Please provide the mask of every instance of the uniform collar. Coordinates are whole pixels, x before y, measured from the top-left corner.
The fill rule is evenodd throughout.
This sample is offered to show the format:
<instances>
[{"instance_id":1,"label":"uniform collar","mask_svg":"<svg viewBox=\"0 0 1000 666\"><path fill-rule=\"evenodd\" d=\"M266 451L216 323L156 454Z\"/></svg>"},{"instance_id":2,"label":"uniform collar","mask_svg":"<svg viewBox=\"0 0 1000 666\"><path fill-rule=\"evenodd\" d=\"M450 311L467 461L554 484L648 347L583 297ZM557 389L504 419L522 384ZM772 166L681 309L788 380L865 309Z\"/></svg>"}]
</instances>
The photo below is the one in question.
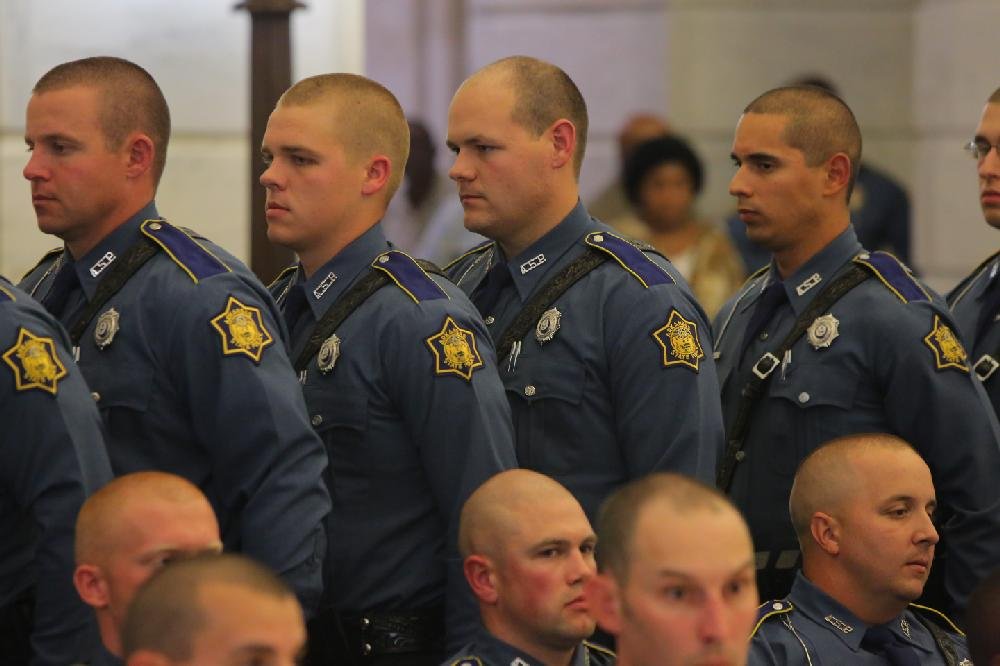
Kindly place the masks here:
<instances>
[{"instance_id":1,"label":"uniform collar","mask_svg":"<svg viewBox=\"0 0 1000 666\"><path fill-rule=\"evenodd\" d=\"M303 280L303 272L300 265L296 283L303 286L306 299L314 316L318 320L350 285L368 268L375 257L390 248L379 222L353 241L316 271L308 280Z\"/></svg>"},{"instance_id":2,"label":"uniform collar","mask_svg":"<svg viewBox=\"0 0 1000 666\"><path fill-rule=\"evenodd\" d=\"M976 296L976 300L983 301L991 290L991 286L1000 278L1000 257L996 257L989 262L982 272L984 278Z\"/></svg>"},{"instance_id":3,"label":"uniform collar","mask_svg":"<svg viewBox=\"0 0 1000 666\"><path fill-rule=\"evenodd\" d=\"M506 262L522 302L528 297L550 272L559 259L584 236L587 231L593 229L593 223L584 205L578 200L577 204L559 224L517 256ZM498 258L502 259L502 255L498 253Z\"/></svg>"},{"instance_id":4,"label":"uniform collar","mask_svg":"<svg viewBox=\"0 0 1000 666\"><path fill-rule=\"evenodd\" d=\"M543 662L494 636L487 629L480 627L474 642L483 663L488 664L497 664L503 666L545 666ZM579 647L571 663L575 666L584 663L577 660L577 655L580 651Z\"/></svg>"},{"instance_id":5,"label":"uniform collar","mask_svg":"<svg viewBox=\"0 0 1000 666\"><path fill-rule=\"evenodd\" d=\"M789 598L795 609L808 616L817 624L835 636L854 652L860 651L862 639L870 626L856 617L852 612L814 585L799 571L796 576ZM899 640L924 652L934 653L937 649L932 637L922 624L910 611L905 611L885 625Z\"/></svg>"},{"instance_id":6,"label":"uniform collar","mask_svg":"<svg viewBox=\"0 0 1000 666\"><path fill-rule=\"evenodd\" d=\"M93 298L100 280L106 276L110 269L135 243L140 235L139 227L144 220L159 218L155 205L152 201L134 215L107 235L91 250L72 264L88 301ZM65 262L72 259L67 250L63 255Z\"/></svg>"}]
</instances>

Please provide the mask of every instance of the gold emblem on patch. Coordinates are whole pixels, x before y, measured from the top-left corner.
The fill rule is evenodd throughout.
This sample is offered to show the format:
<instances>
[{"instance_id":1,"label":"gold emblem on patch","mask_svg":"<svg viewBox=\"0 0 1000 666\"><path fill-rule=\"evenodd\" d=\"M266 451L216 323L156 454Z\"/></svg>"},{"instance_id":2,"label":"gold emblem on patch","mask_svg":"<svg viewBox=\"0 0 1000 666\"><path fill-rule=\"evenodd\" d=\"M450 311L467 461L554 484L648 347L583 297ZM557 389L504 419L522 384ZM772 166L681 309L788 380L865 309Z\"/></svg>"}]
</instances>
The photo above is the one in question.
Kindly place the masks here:
<instances>
[{"instance_id":1,"label":"gold emblem on patch","mask_svg":"<svg viewBox=\"0 0 1000 666\"><path fill-rule=\"evenodd\" d=\"M935 314L933 328L923 339L925 343L931 350L935 356L936 370L942 370L948 368L954 368L968 373L967 355L961 343L950 327L941 321L940 316Z\"/></svg>"},{"instance_id":2,"label":"gold emblem on patch","mask_svg":"<svg viewBox=\"0 0 1000 666\"><path fill-rule=\"evenodd\" d=\"M663 353L662 358L664 366L681 365L689 367L697 372L699 368L699 362L705 355L698 336L696 323L685 319L676 309L672 308L664 326L653 332L652 336L660 346Z\"/></svg>"},{"instance_id":3,"label":"gold emblem on patch","mask_svg":"<svg viewBox=\"0 0 1000 666\"><path fill-rule=\"evenodd\" d=\"M430 348L435 358L435 374L439 375L454 374L469 381L474 371L484 365L476 346L475 337L472 331L461 328L451 316L447 316L440 331L436 334L427 338L426 342Z\"/></svg>"},{"instance_id":4,"label":"gold emblem on patch","mask_svg":"<svg viewBox=\"0 0 1000 666\"><path fill-rule=\"evenodd\" d=\"M36 336L22 326L19 330L17 342L3 354L3 360L13 371L15 378L15 388L19 391L39 389L56 395L58 381L67 375L67 370L59 358L52 338Z\"/></svg>"},{"instance_id":5,"label":"gold emblem on patch","mask_svg":"<svg viewBox=\"0 0 1000 666\"><path fill-rule=\"evenodd\" d=\"M252 306L247 306L231 295L223 311L211 320L211 324L222 337L223 355L245 355L256 363L260 361L263 350L273 342L273 338L264 325L260 309Z\"/></svg>"}]
</instances>

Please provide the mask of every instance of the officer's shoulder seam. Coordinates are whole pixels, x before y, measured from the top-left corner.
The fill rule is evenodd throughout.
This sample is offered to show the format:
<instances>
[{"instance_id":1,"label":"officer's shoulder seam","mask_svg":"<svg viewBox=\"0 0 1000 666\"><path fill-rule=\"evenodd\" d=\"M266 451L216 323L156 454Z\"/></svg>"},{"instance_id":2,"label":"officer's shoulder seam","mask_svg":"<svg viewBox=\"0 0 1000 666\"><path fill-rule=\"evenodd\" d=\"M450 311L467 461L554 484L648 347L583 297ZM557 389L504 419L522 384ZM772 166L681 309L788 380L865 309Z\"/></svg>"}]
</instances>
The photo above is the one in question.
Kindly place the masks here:
<instances>
[{"instance_id":1,"label":"officer's shoulder seam","mask_svg":"<svg viewBox=\"0 0 1000 666\"><path fill-rule=\"evenodd\" d=\"M770 601L765 602L758 607L758 619L750 635L751 639L755 635L764 623L771 618L789 613L794 610L794 605L790 602L786 600L780 602ZM775 608L775 605L780 605L780 608Z\"/></svg>"},{"instance_id":2,"label":"officer's shoulder seam","mask_svg":"<svg viewBox=\"0 0 1000 666\"><path fill-rule=\"evenodd\" d=\"M419 262L404 252L397 250L390 250L379 255L370 263L373 269L380 271L390 278L399 288L417 304L423 301L442 299L451 299L446 291L436 282Z\"/></svg>"},{"instance_id":3,"label":"officer's shoulder seam","mask_svg":"<svg viewBox=\"0 0 1000 666\"><path fill-rule=\"evenodd\" d=\"M591 642L592 641L582 640L583 643L588 649L603 653L613 658L616 657L615 652L605 646Z\"/></svg>"},{"instance_id":4,"label":"officer's shoulder seam","mask_svg":"<svg viewBox=\"0 0 1000 666\"><path fill-rule=\"evenodd\" d=\"M931 297L920 283L913 276L908 267L891 253L882 251L867 253L862 253L853 258L853 262L864 267L871 273L893 294L904 303L908 303L916 301L932 301Z\"/></svg>"},{"instance_id":5,"label":"officer's shoulder seam","mask_svg":"<svg viewBox=\"0 0 1000 666\"><path fill-rule=\"evenodd\" d=\"M47 261L53 259L64 251L64 248L60 246L47 251L39 260L38 262L22 275L21 280L26 279L29 275L35 271Z\"/></svg>"},{"instance_id":6,"label":"officer's shoulder seam","mask_svg":"<svg viewBox=\"0 0 1000 666\"><path fill-rule=\"evenodd\" d=\"M282 280L288 277L292 273L297 270L298 266L297 264L293 264L281 270L277 276L267 285L267 289L269 290L273 288Z\"/></svg>"},{"instance_id":7,"label":"officer's shoulder seam","mask_svg":"<svg viewBox=\"0 0 1000 666\"><path fill-rule=\"evenodd\" d=\"M943 620L954 633L964 637L965 633L946 615L942 612L931 607L915 603L910 603L909 607L922 614L932 616L933 618Z\"/></svg>"},{"instance_id":8,"label":"officer's shoulder seam","mask_svg":"<svg viewBox=\"0 0 1000 666\"><path fill-rule=\"evenodd\" d=\"M486 241L473 247L460 255L442 267L442 271L448 271L466 258L483 252L492 246L494 242L492 241Z\"/></svg>"},{"instance_id":9,"label":"officer's shoulder seam","mask_svg":"<svg viewBox=\"0 0 1000 666\"><path fill-rule=\"evenodd\" d=\"M168 257L188 275L195 284L199 284L201 280L223 273L231 272L230 267L190 234L178 227L173 226L161 219L150 219L143 222L139 227L143 235L161 248Z\"/></svg>"},{"instance_id":10,"label":"officer's shoulder seam","mask_svg":"<svg viewBox=\"0 0 1000 666\"><path fill-rule=\"evenodd\" d=\"M674 284L675 280L669 271L652 260L645 251L626 238L615 233L606 231L593 231L586 234L583 240L587 246L606 254L645 288L662 284Z\"/></svg>"}]
</instances>

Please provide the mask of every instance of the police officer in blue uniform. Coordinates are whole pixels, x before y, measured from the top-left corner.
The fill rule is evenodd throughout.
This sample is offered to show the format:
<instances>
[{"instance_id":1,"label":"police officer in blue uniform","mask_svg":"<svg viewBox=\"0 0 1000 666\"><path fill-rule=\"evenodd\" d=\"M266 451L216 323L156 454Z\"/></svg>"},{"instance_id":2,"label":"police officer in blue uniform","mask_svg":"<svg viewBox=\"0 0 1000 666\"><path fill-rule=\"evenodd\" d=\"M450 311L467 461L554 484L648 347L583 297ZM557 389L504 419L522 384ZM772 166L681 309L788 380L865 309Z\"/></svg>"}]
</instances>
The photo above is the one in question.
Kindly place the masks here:
<instances>
[{"instance_id":1,"label":"police officer in blue uniform","mask_svg":"<svg viewBox=\"0 0 1000 666\"><path fill-rule=\"evenodd\" d=\"M59 324L37 303L0 276L0 497L0 527L4 535L0 549L0 654L6 663L60 666L86 658L96 635L90 610L79 600L73 587L73 534L76 515L85 498L112 477L101 431L100 418L82 375L72 360L66 336Z\"/></svg>"},{"instance_id":2,"label":"police officer in blue uniform","mask_svg":"<svg viewBox=\"0 0 1000 666\"><path fill-rule=\"evenodd\" d=\"M796 473L789 509L802 548L803 566L786 598L762 603L751 643L749 666L763 666L865 664L971 666L964 635L945 615L929 607L910 603L920 595L929 573L938 536L931 517L937 506L929 468L907 443L891 435L867 434L846 437L826 444L811 454Z\"/></svg>"},{"instance_id":3,"label":"police officer in blue uniform","mask_svg":"<svg viewBox=\"0 0 1000 666\"><path fill-rule=\"evenodd\" d=\"M217 514L226 548L246 553L271 567L295 589L305 608L314 609L321 593L321 569L325 545L322 523L329 510L329 498L322 476L327 458L311 426L285 351L277 311L266 290L242 263L213 244L161 219L152 200L164 164L170 117L161 91L142 68L121 59L101 57L65 63L48 72L36 85L27 110L26 141L32 154L25 168L40 229L64 239L66 248L49 254L20 283L68 328L78 361L103 417L112 467L119 474L150 468L175 473L197 484L209 498Z\"/></svg>"},{"instance_id":4,"label":"police officer in blue uniform","mask_svg":"<svg viewBox=\"0 0 1000 666\"><path fill-rule=\"evenodd\" d=\"M441 666L509 666L513 664L517 666L547 666L547 663L497 638L485 630L480 629L473 642L463 648L455 657L444 662ZM612 666L615 662L614 652L600 645L585 640L581 641L568 662L569 666Z\"/></svg>"},{"instance_id":5,"label":"police officer in blue uniform","mask_svg":"<svg viewBox=\"0 0 1000 666\"><path fill-rule=\"evenodd\" d=\"M523 56L494 62L465 81L453 99L449 113L448 144L457 156L449 174L457 183L468 229L494 239L448 265L447 272L478 306L497 345L500 371L512 409L519 464L557 479L577 497L592 521L602 498L624 482L656 470L674 470L709 480L723 439L710 332L703 312L678 273L664 257L629 242L589 216L578 198L578 177L586 142L587 114L584 100L570 78L554 65Z\"/></svg>"},{"instance_id":6,"label":"police officer in blue uniform","mask_svg":"<svg viewBox=\"0 0 1000 666\"><path fill-rule=\"evenodd\" d=\"M953 289L948 298L954 317L969 348L973 372L983 384L995 410L1000 410L1000 337L1000 326L997 322L997 316L1000 311L1000 252L993 254ZM1000 228L1000 154L996 148L1000 143L1000 87L990 97L983 111L974 138L967 146L968 151L977 160L980 191L980 202L985 220L991 227Z\"/></svg>"},{"instance_id":7,"label":"police officer in blue uniform","mask_svg":"<svg viewBox=\"0 0 1000 666\"><path fill-rule=\"evenodd\" d=\"M263 142L269 240L294 250L301 259L271 286L291 331L291 348L313 424L327 446L333 478L325 609L311 625L310 663L435 664L445 657L444 635L456 648L475 631L475 612L463 578L456 543L459 511L466 497L494 473L516 466L509 411L497 373L494 349L480 317L463 293L429 266L388 245L379 222L402 177L409 147L408 126L397 99L381 85L354 74L328 74L302 80L284 94L270 118Z\"/></svg>"},{"instance_id":8,"label":"police officer in blue uniform","mask_svg":"<svg viewBox=\"0 0 1000 666\"><path fill-rule=\"evenodd\" d=\"M721 311L716 323L718 363L728 443L718 479L747 517L758 553L761 598L781 597L789 590L798 558L796 540L784 511L793 473L798 462L821 443L836 436L859 432L892 432L904 437L926 458L935 474L948 557L941 567L950 601L960 606L977 582L1000 557L1000 492L994 480L1000 475L997 422L978 383L970 377L968 360L943 301L912 277L907 268L888 254L865 252L850 226L847 198L861 147L860 132L850 110L837 98L817 88L789 87L767 92L748 106L737 127L732 153L737 169L730 186L749 236L773 251L773 263L757 273Z\"/></svg>"}]
</instances>

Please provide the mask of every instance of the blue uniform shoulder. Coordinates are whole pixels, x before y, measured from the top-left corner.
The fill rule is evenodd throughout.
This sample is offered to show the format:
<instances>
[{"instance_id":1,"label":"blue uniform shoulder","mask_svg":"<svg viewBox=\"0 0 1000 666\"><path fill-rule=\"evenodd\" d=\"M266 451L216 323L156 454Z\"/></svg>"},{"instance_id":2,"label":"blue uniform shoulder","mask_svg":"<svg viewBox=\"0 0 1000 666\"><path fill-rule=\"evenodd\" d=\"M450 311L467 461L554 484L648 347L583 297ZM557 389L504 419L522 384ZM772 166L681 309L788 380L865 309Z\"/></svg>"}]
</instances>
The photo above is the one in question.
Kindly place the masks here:
<instances>
[{"instance_id":1,"label":"blue uniform shoulder","mask_svg":"<svg viewBox=\"0 0 1000 666\"><path fill-rule=\"evenodd\" d=\"M8 301L12 302L17 300L13 290L13 285L0 275L0 303Z\"/></svg>"},{"instance_id":2,"label":"blue uniform shoulder","mask_svg":"<svg viewBox=\"0 0 1000 666\"><path fill-rule=\"evenodd\" d=\"M34 273L43 267L47 267L53 263L63 252L64 248L60 246L47 251L36 264L21 277L21 281L25 280Z\"/></svg>"},{"instance_id":3,"label":"blue uniform shoulder","mask_svg":"<svg viewBox=\"0 0 1000 666\"><path fill-rule=\"evenodd\" d=\"M483 253L493 245L493 241L487 241L475 246L446 264L442 269L447 272L467 258Z\"/></svg>"},{"instance_id":4,"label":"blue uniform shoulder","mask_svg":"<svg viewBox=\"0 0 1000 666\"><path fill-rule=\"evenodd\" d=\"M196 238L194 234L161 220L146 220L140 225L141 232L163 250L192 280L197 285L201 280L223 273L232 272L229 267Z\"/></svg>"},{"instance_id":5,"label":"blue uniform shoulder","mask_svg":"<svg viewBox=\"0 0 1000 666\"><path fill-rule=\"evenodd\" d=\"M588 651L588 663L600 665L613 665L616 661L616 656L615 652L604 646L584 640L582 643L583 647Z\"/></svg>"},{"instance_id":6,"label":"blue uniform shoulder","mask_svg":"<svg viewBox=\"0 0 1000 666\"><path fill-rule=\"evenodd\" d=\"M751 636L755 636L765 623L775 620L779 620L785 615L794 611L794 605L787 600L766 601L758 607L757 618Z\"/></svg>"},{"instance_id":7,"label":"blue uniform shoulder","mask_svg":"<svg viewBox=\"0 0 1000 666\"><path fill-rule=\"evenodd\" d=\"M904 263L890 253L882 251L861 253L853 259L854 263L863 266L900 300L904 303L919 301L932 301L931 297Z\"/></svg>"},{"instance_id":8,"label":"blue uniform shoulder","mask_svg":"<svg viewBox=\"0 0 1000 666\"><path fill-rule=\"evenodd\" d=\"M912 612L925 619L930 620L947 631L963 637L965 636L964 632L946 615L942 612L934 608L914 603L910 603L908 607Z\"/></svg>"},{"instance_id":9,"label":"blue uniform shoulder","mask_svg":"<svg viewBox=\"0 0 1000 666\"><path fill-rule=\"evenodd\" d=\"M283 269L267 286L267 289L274 295L286 287L288 282L293 278L298 268L298 264L293 264Z\"/></svg>"},{"instance_id":10,"label":"blue uniform shoulder","mask_svg":"<svg viewBox=\"0 0 1000 666\"><path fill-rule=\"evenodd\" d=\"M657 263L641 248L634 243L616 234L605 231L597 231L586 234L584 242L589 246L607 254L618 264L630 274L645 288L661 284L674 284L674 279L664 268Z\"/></svg>"},{"instance_id":11,"label":"blue uniform shoulder","mask_svg":"<svg viewBox=\"0 0 1000 666\"><path fill-rule=\"evenodd\" d=\"M969 274L964 278L947 294L946 299L949 307L954 307L988 266L1000 255L1000 251L996 251L983 261Z\"/></svg>"},{"instance_id":12,"label":"blue uniform shoulder","mask_svg":"<svg viewBox=\"0 0 1000 666\"><path fill-rule=\"evenodd\" d=\"M434 280L417 261L402 251L390 250L377 256L371 265L375 269L384 273L405 293L416 303L424 301L449 298L448 294Z\"/></svg>"}]
</instances>

